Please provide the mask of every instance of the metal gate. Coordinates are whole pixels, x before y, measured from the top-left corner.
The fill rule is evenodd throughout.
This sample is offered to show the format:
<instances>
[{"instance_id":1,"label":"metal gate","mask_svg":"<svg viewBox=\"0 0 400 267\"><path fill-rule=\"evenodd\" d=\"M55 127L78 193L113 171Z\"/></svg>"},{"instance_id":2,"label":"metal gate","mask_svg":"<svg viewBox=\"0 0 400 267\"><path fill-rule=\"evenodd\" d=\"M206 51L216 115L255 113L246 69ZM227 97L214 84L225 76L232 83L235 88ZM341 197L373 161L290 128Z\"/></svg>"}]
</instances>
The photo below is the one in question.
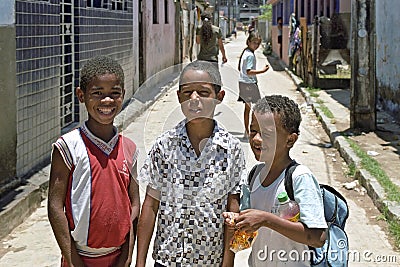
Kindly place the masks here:
<instances>
[{"instance_id":1,"label":"metal gate","mask_svg":"<svg viewBox=\"0 0 400 267\"><path fill-rule=\"evenodd\" d=\"M73 0L61 0L61 8L60 41L61 45L60 70L60 125L63 129L74 122L74 59L74 40L73 29L74 31L73 22L74 21L73 14Z\"/></svg>"}]
</instances>

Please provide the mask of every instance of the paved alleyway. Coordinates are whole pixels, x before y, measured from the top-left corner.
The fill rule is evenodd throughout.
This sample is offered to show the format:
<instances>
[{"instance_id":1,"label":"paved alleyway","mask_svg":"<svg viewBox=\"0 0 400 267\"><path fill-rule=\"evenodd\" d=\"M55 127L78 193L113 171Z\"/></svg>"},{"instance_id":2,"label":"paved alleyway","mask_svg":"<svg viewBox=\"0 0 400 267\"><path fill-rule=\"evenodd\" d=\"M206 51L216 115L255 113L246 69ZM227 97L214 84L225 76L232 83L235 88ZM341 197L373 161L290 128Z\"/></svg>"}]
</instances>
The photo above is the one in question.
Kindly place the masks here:
<instances>
[{"instance_id":1,"label":"paved alleyway","mask_svg":"<svg viewBox=\"0 0 400 267\"><path fill-rule=\"evenodd\" d=\"M297 100L302 110L303 119L300 137L292 152L292 156L300 162L309 166L321 183L328 183L343 192L348 199L350 214L346 228L349 238L351 250L359 254L359 258L350 259L350 266L398 266L400 262L400 255L391 248L388 237L381 227L381 223L376 220L379 214L368 197L364 195L349 194L343 191L341 184L347 180L344 174L345 167L337 151L329 144L329 138L325 133L311 109L305 105L302 96L297 92L294 84L284 71L275 71L271 68L267 73L259 75L259 84L263 94L269 94L276 93L286 95ZM46 202L44 201L41 207L11 234L0 243L0 266L18 267L47 266L59 266L59 250L52 233L46 216ZM138 165L141 166L145 156L156 136L170 128L183 118L180 109L177 99L176 86L171 89L141 116L126 127L125 134L135 140L141 151ZM225 100L216 109L216 117L232 134L242 139L244 129L242 123L243 104L236 101L237 97L237 66L238 58L245 45L245 37L243 32L239 32L238 37L225 45L229 62L220 67L226 92ZM255 162L247 141L241 139L246 154L247 162L249 169ZM248 250L237 254L235 266L246 267ZM256 52L259 67L268 62L259 48ZM150 250L148 266L153 266ZM392 261L389 263L383 264L373 260Z\"/></svg>"}]
</instances>

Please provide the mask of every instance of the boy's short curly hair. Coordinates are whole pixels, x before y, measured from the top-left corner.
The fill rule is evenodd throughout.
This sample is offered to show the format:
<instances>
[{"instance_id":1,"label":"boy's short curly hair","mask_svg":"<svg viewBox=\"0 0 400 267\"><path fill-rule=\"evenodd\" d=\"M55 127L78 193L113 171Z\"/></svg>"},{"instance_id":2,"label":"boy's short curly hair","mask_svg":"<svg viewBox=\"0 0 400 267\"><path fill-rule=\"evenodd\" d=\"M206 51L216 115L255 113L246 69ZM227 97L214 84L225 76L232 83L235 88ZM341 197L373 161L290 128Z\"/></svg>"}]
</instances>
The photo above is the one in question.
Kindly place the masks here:
<instances>
[{"instance_id":1,"label":"boy's short curly hair","mask_svg":"<svg viewBox=\"0 0 400 267\"><path fill-rule=\"evenodd\" d=\"M301 121L301 115L300 110L298 106L294 101L289 98L285 96L279 95L270 95L264 97L257 101L253 108L253 112L266 113L273 113L279 115L281 124L284 129L290 133L295 133L299 134L300 130L299 129Z\"/></svg>"},{"instance_id":2,"label":"boy's short curly hair","mask_svg":"<svg viewBox=\"0 0 400 267\"><path fill-rule=\"evenodd\" d=\"M183 77L186 72L190 70L200 70L208 73L210 77L212 85L213 84L214 85L215 93L219 93L220 89L221 91L222 83L221 76L218 67L216 63L209 62L207 61L197 60L192 62L185 66L180 75L179 80L179 89L180 91L182 84L183 86L182 79ZM210 83L210 81L190 81L193 82L206 82Z\"/></svg>"},{"instance_id":3,"label":"boy's short curly hair","mask_svg":"<svg viewBox=\"0 0 400 267\"><path fill-rule=\"evenodd\" d=\"M109 57L105 56L97 56L89 60L88 60L81 70L80 73L80 80L79 85L81 89L85 92L89 83L96 77L106 74L115 74L119 81L122 88L124 88L124 73L122 68L120 64L115 60Z\"/></svg>"}]
</instances>

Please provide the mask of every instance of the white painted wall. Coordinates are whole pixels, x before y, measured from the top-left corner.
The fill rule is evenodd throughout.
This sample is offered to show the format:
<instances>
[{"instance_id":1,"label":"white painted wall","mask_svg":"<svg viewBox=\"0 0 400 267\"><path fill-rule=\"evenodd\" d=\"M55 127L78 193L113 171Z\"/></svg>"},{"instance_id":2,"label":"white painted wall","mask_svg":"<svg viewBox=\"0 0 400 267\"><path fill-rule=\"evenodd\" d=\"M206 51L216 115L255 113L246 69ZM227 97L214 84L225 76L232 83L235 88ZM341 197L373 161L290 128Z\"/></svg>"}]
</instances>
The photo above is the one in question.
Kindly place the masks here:
<instances>
[{"instance_id":1,"label":"white painted wall","mask_svg":"<svg viewBox=\"0 0 400 267\"><path fill-rule=\"evenodd\" d=\"M399 28L400 22L400 17L398 13L400 9L400 1L396 0L387 0L383 1L376 1L376 74L378 91L378 95L383 98L383 104L385 109L391 113L400 121L400 48L400 32Z\"/></svg>"}]
</instances>

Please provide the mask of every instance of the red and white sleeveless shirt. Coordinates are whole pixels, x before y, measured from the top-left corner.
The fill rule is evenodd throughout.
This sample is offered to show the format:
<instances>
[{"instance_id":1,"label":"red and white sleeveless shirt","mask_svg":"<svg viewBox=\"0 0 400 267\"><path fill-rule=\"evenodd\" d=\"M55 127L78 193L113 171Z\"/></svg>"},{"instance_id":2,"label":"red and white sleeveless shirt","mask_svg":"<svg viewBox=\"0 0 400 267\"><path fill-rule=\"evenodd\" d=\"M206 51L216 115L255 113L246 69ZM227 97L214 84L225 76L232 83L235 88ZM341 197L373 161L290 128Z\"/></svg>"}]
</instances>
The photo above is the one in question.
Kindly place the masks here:
<instances>
[{"instance_id":1,"label":"red and white sleeveless shirt","mask_svg":"<svg viewBox=\"0 0 400 267\"><path fill-rule=\"evenodd\" d=\"M92 257L102 256L111 253L116 250L124 243L131 226L131 204L128 192L132 176L130 172L137 160L138 152L135 143L128 138L124 137L116 132L115 136L107 143L92 134L84 123L80 128L74 130L62 136L53 144L60 152L66 165L70 170L68 187L65 204L65 211L68 221L71 234L75 241L79 254Z\"/></svg>"}]
</instances>

